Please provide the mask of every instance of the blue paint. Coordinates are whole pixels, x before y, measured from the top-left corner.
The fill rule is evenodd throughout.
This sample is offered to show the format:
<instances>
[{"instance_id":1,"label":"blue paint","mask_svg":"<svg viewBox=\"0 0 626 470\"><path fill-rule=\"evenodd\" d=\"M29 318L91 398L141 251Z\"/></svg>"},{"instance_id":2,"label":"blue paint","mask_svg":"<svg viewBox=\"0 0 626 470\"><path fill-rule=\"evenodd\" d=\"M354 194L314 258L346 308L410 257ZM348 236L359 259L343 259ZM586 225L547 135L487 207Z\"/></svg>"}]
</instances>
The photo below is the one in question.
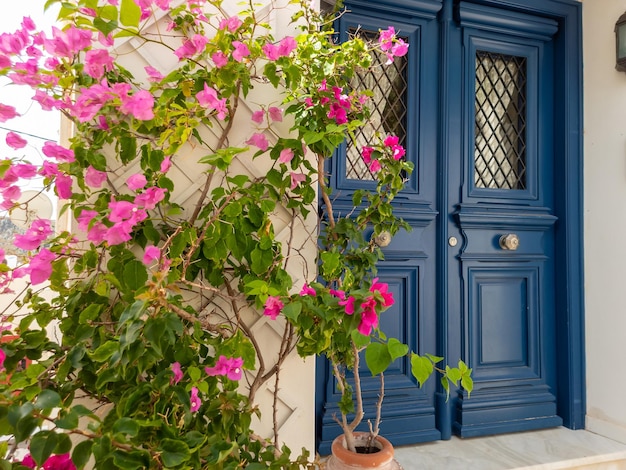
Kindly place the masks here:
<instances>
[{"instance_id":1,"label":"blue paint","mask_svg":"<svg viewBox=\"0 0 626 470\"><path fill-rule=\"evenodd\" d=\"M414 227L410 234L399 234L385 250L386 260L381 266L381 279L389 281L399 302L394 310L383 313L382 329L403 340L420 353L433 352L453 362L460 356L475 369L476 388L470 400L462 391L454 391L448 401L436 380L417 390L406 363L397 363L387 377L382 433L397 445L449 438L454 433L466 437L563 425L576 430L585 426L582 202L582 4L569 0L378 0L345 0L350 13L343 16L338 25L340 32L359 25L373 31L392 25L410 41L407 154L417 167L405 193L397 202L397 210ZM520 190L500 190L475 187L473 173L474 94L473 60L477 49L524 57L528 68L527 184ZM332 439L340 432L332 417L337 411L338 395L324 359L318 361L317 430L320 453L327 454ZM329 167L338 212L350 210L351 191L372 183L345 179L345 166L339 157ZM497 245L500 234L515 231L521 239L519 251L505 252ZM363 384L371 401L365 411L372 417L378 388L376 378ZM447 244L451 235L460 241L455 248ZM500 315L509 311L510 319Z\"/></svg>"}]
</instances>

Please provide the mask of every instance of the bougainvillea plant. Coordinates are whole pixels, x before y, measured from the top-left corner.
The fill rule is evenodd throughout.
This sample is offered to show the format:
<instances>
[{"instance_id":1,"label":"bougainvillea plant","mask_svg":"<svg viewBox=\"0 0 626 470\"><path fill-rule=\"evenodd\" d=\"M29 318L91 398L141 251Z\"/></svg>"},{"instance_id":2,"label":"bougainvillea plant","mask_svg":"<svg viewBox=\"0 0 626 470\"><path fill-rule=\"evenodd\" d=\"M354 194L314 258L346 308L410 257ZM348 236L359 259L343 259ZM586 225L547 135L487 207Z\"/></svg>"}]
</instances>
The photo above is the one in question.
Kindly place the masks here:
<instances>
[{"instance_id":1,"label":"bougainvillea plant","mask_svg":"<svg viewBox=\"0 0 626 470\"><path fill-rule=\"evenodd\" d=\"M0 468L85 468L296 468L307 465L308 452L296 458L277 438L262 438L253 431L257 392L269 379L277 382L284 360L295 347L301 355L326 354L340 374L354 368L363 347L372 373L381 373L392 359L409 352L405 346L378 332L378 314L393 302L386 285L375 278L375 266L383 253L362 235L369 226L377 234L407 227L393 215L390 204L411 171L395 136L376 136L361 150L364 162L380 182L374 192L358 192L352 217L336 218L325 178L325 161L368 120L368 91L350 87L353 71L372 67L372 54L404 55L408 48L389 28L373 43L357 38L335 45L329 25L303 3L294 3L296 34L277 37L252 2L235 15L218 0L48 0L44 6L59 6L59 26L43 32L27 17L16 31L0 34L0 73L15 84L33 89L32 99L45 110L62 113L74 128L68 142L47 142L40 148L43 164L26 161L18 150L33 143L15 133L6 134L6 143L17 152L0 161L0 205L7 211L28 209L28 201L19 202L22 186L35 177L58 195L61 215L73 221L71 230L56 230L50 220L36 219L24 233L15 236L14 245L25 253L14 267L0 263L0 289L16 298L3 319L0 389ZM249 320L264 315L276 323L282 339L270 362ZM134 68L126 62L129 50L148 49L172 66L165 70L154 64ZM413 355L414 373L420 384L431 374L437 358ZM467 367L443 369L443 379L472 388ZM0 103L0 122L7 122L21 112L10 104ZM255 89L270 89L277 100L267 103L251 99ZM310 245L320 248L311 261L301 254ZM342 379L346 397L345 412L350 413L350 386ZM324 202L318 230L318 190ZM310 234L300 245L295 241L312 226ZM23 445L29 449L24 457L16 453ZM357 392L357 419L362 402ZM27 286L13 293L19 283Z\"/></svg>"}]
</instances>

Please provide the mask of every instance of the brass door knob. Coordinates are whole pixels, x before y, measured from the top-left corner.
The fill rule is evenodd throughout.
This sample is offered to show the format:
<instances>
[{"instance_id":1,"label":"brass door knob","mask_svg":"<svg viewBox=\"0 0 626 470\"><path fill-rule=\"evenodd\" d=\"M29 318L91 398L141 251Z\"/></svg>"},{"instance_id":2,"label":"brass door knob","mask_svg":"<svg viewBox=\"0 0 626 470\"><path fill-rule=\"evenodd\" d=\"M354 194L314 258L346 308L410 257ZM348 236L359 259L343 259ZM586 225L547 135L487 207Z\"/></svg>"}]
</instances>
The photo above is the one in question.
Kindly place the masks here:
<instances>
[{"instance_id":1,"label":"brass door knob","mask_svg":"<svg viewBox=\"0 0 626 470\"><path fill-rule=\"evenodd\" d=\"M517 234L503 234L499 239L499 243L500 247L504 250L508 250L513 251L518 249L519 245L519 239Z\"/></svg>"}]
</instances>

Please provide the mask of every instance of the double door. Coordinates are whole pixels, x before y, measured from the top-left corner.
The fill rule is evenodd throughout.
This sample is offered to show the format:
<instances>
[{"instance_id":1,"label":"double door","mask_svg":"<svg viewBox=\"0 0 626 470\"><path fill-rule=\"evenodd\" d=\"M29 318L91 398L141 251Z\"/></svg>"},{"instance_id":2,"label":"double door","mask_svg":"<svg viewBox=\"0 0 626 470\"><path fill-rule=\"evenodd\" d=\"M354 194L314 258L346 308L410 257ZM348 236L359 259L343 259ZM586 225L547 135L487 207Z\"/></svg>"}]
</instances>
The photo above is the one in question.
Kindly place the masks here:
<instances>
[{"instance_id":1,"label":"double door","mask_svg":"<svg viewBox=\"0 0 626 470\"><path fill-rule=\"evenodd\" d=\"M359 76L354 84L375 90L371 101L377 133L399 135L416 167L401 197L395 198L395 211L411 225L412 231L399 233L384 250L385 260L380 264L379 275L391 288L397 303L381 315L381 327L387 335L399 338L420 354L433 353L453 364L461 358L473 369L474 390L469 398L463 390L453 390L449 398L435 377L419 389L410 373L408 360L397 360L385 374L386 387L381 433L398 445L447 438L452 434L472 436L559 426L563 422L558 409L557 344L558 340L557 251L559 216L555 207L562 196L555 175L555 106L555 87L559 86L554 64L560 63L554 44L560 32L558 21L545 16L493 6L494 2L438 0L387 0L379 4L356 0L345 2L349 11L338 21L341 37L358 32L366 35L391 26L410 44L408 55L386 67L382 64L375 72ZM370 135L361 134L335 158L331 173L337 209L345 213L350 205L351 191L372 185L374 177L361 162L358 146L367 144ZM326 363L320 360L318 376L318 432L322 453L339 431L333 419L340 396ZM378 379L365 382L366 412L373 416L378 390Z\"/></svg>"}]
</instances>

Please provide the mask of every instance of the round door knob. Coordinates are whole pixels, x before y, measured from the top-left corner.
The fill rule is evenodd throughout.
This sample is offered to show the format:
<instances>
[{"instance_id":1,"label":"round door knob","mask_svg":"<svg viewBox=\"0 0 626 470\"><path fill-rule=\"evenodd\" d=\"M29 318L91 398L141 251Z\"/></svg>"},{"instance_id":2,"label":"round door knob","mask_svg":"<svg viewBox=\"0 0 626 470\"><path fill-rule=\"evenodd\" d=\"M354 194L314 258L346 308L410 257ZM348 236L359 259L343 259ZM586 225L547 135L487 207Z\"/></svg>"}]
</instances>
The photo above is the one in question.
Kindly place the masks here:
<instances>
[{"instance_id":1,"label":"round door knob","mask_svg":"<svg viewBox=\"0 0 626 470\"><path fill-rule=\"evenodd\" d=\"M515 234L505 234L500 237L499 242L500 247L505 250L509 250L513 251L518 249L519 243L519 237Z\"/></svg>"},{"instance_id":2,"label":"round door knob","mask_svg":"<svg viewBox=\"0 0 626 470\"><path fill-rule=\"evenodd\" d=\"M384 231L379 234L379 235L375 236L373 240L376 245L380 247L384 247L388 246L391 242L392 237L389 231Z\"/></svg>"}]
</instances>

